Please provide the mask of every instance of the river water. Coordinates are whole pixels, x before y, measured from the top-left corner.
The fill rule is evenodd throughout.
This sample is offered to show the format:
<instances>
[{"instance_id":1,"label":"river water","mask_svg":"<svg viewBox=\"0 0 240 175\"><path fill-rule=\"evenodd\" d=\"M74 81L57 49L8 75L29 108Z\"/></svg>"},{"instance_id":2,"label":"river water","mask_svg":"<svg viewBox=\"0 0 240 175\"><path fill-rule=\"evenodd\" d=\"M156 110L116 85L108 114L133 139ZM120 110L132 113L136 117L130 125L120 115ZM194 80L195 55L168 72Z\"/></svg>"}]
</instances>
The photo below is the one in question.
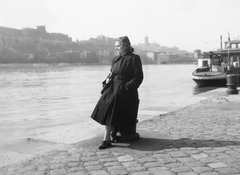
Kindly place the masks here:
<instances>
[{"instance_id":1,"label":"river water","mask_svg":"<svg viewBox=\"0 0 240 175\"><path fill-rule=\"evenodd\" d=\"M93 122L90 118L91 113L100 96L101 83L109 73L110 65L49 65L38 65L16 65L0 66L0 138L2 143L12 141L18 139L22 139L55 131L65 126L70 126L78 123ZM193 97L196 90L196 86L191 77L191 73L196 69L196 65L188 64L177 64L167 65L143 65L144 79L142 84L139 89L140 104L139 109L139 121L144 120L148 114L160 114L175 110L188 105L187 100L189 97Z\"/></svg>"}]
</instances>

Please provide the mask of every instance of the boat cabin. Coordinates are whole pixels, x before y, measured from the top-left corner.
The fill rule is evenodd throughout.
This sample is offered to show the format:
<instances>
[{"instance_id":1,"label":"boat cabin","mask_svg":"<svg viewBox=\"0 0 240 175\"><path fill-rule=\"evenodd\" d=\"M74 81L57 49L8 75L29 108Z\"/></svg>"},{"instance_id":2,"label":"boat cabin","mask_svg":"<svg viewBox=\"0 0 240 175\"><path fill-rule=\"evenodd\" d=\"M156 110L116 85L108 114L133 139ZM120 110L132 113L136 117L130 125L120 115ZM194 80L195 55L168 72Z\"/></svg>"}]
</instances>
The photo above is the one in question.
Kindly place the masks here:
<instances>
[{"instance_id":1,"label":"boat cabin","mask_svg":"<svg viewBox=\"0 0 240 175\"><path fill-rule=\"evenodd\" d=\"M223 72L232 68L239 68L240 66L240 40L232 40L230 41L226 41L225 43L225 47L223 50L222 48L217 50L217 51L204 52L202 56L198 59L198 67L201 68L208 67L213 71L218 71Z\"/></svg>"},{"instance_id":2,"label":"boat cabin","mask_svg":"<svg viewBox=\"0 0 240 175\"><path fill-rule=\"evenodd\" d=\"M240 49L240 40L229 40L231 41L226 41L224 42L225 46L225 49Z\"/></svg>"},{"instance_id":3,"label":"boat cabin","mask_svg":"<svg viewBox=\"0 0 240 175\"><path fill-rule=\"evenodd\" d=\"M222 59L221 55L215 54L212 52L204 52L204 54L202 58L200 59L198 59L198 65L199 69L201 67L207 67L212 71L223 72L227 71L224 68L226 67L222 65Z\"/></svg>"},{"instance_id":4,"label":"boat cabin","mask_svg":"<svg viewBox=\"0 0 240 175\"><path fill-rule=\"evenodd\" d=\"M231 41L226 41L225 43L225 47L224 49L220 49L220 50L222 53L222 55L223 61L229 65L234 67L239 68L240 62L240 40L229 40Z\"/></svg>"}]
</instances>

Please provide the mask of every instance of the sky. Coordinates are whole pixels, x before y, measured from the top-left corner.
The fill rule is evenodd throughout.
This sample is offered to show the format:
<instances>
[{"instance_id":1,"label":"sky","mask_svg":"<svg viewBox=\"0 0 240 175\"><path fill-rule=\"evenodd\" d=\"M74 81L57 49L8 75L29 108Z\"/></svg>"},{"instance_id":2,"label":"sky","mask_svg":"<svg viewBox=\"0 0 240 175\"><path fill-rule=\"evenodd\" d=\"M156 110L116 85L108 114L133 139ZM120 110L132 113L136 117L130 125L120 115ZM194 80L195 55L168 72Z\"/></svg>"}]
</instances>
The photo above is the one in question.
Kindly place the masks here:
<instances>
[{"instance_id":1,"label":"sky","mask_svg":"<svg viewBox=\"0 0 240 175\"><path fill-rule=\"evenodd\" d=\"M132 45L144 43L144 39L147 35L150 43L158 43L162 46L172 47L175 46L182 50L186 50L192 52L197 49L204 51L214 50L220 48L220 35L225 42L230 34L230 39L240 39L240 6L240 0L0 0L0 26L21 29L26 27L35 29L39 26L44 25L48 33L58 33L67 34L73 41L80 40L87 40L91 38L95 38L99 35L103 35L107 37L115 38L127 35L130 39Z\"/></svg>"}]
</instances>

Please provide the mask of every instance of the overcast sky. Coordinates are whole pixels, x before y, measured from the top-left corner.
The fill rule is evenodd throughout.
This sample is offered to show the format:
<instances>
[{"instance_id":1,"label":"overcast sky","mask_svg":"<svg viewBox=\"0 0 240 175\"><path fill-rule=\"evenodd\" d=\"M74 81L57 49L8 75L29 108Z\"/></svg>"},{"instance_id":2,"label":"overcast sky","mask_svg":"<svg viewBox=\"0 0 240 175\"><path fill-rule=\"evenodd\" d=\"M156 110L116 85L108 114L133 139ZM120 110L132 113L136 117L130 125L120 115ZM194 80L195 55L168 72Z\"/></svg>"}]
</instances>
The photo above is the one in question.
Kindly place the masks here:
<instances>
[{"instance_id":1,"label":"overcast sky","mask_svg":"<svg viewBox=\"0 0 240 175\"><path fill-rule=\"evenodd\" d=\"M35 28L41 25L45 25L47 32L51 33L53 32L66 34L72 37L73 41L80 40L86 40L97 37L99 35L103 35L114 38L125 35L129 36L132 44L143 43L146 35L148 36L151 43L156 42L163 46L171 47L176 46L182 50L194 51L196 49L200 49L203 51L220 48L220 35L222 35L224 41L228 39L228 31L232 40L234 38L239 38L240 34L240 0L0 0L0 26L10 27L20 29L24 27Z\"/></svg>"}]
</instances>

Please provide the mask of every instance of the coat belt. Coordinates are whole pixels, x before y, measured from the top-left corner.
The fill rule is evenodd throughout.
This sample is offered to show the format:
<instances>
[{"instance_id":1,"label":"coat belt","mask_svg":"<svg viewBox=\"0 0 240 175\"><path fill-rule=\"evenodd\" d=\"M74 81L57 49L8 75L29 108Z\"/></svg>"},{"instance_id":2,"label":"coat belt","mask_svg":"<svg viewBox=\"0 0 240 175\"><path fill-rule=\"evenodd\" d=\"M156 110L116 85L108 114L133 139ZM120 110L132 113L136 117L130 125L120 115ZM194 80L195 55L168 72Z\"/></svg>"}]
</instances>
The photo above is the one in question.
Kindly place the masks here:
<instances>
[{"instance_id":1,"label":"coat belt","mask_svg":"<svg viewBox=\"0 0 240 175\"><path fill-rule=\"evenodd\" d=\"M123 76L119 75L115 75L114 78L114 79L121 80L127 80L127 78Z\"/></svg>"}]
</instances>

